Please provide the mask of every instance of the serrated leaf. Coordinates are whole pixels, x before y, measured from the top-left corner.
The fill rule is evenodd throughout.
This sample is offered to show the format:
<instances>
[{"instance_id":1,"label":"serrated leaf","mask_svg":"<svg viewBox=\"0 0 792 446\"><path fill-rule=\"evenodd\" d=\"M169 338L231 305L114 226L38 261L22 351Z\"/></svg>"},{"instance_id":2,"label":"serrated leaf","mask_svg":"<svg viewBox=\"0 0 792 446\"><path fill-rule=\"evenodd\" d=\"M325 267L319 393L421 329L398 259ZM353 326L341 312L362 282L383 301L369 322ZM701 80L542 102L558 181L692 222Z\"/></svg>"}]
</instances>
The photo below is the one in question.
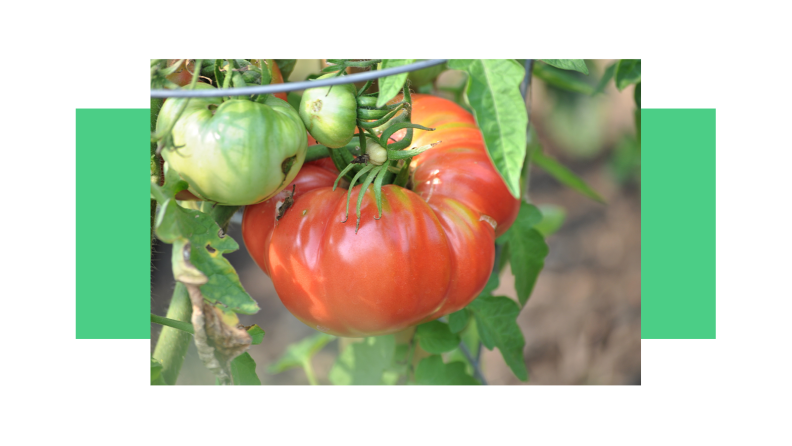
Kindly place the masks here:
<instances>
[{"instance_id":1,"label":"serrated leaf","mask_svg":"<svg viewBox=\"0 0 792 446\"><path fill-rule=\"evenodd\" d=\"M528 118L524 100L520 92L519 87L525 75L525 69L513 59L489 59L463 60L455 59L448 62L451 69L463 69L468 73L467 98L483 136L489 155L508 188L514 197L520 197L520 176L525 156L526 146L526 132Z\"/></svg>"},{"instance_id":2,"label":"serrated leaf","mask_svg":"<svg viewBox=\"0 0 792 446\"><path fill-rule=\"evenodd\" d=\"M534 63L532 74L547 83L557 87L571 91L590 95L594 92L594 88L590 85L577 77L572 73L553 67L544 63Z\"/></svg>"},{"instance_id":3,"label":"serrated leaf","mask_svg":"<svg viewBox=\"0 0 792 446\"><path fill-rule=\"evenodd\" d=\"M378 79L379 91L379 95L377 101L377 107L381 107L396 96L402 89L409 73L404 73L388 76ZM386 59L382 61L382 69L393 68L411 64L415 62L415 59Z\"/></svg>"},{"instance_id":4,"label":"serrated leaf","mask_svg":"<svg viewBox=\"0 0 792 446\"><path fill-rule=\"evenodd\" d=\"M593 93L594 95L602 93L606 88L611 79L613 78L618 62L616 62L608 66Z\"/></svg>"},{"instance_id":5,"label":"serrated leaf","mask_svg":"<svg viewBox=\"0 0 792 446\"><path fill-rule=\"evenodd\" d=\"M374 385L383 384L383 373L392 366L395 353L395 339L393 335L373 337L365 338L363 342L350 344L338 357L330 371L328 376L331 383L337 385Z\"/></svg>"},{"instance_id":6,"label":"serrated leaf","mask_svg":"<svg viewBox=\"0 0 792 446\"><path fill-rule=\"evenodd\" d=\"M251 338L251 345L256 345L261 344L265 335L265 331L260 327L255 324L250 327L247 331Z\"/></svg>"},{"instance_id":7,"label":"serrated leaf","mask_svg":"<svg viewBox=\"0 0 792 446\"><path fill-rule=\"evenodd\" d=\"M548 253L548 248L541 233L532 228L542 221L543 216L537 207L529 203L521 202L519 213L514 223L508 232L509 240L507 247L509 251L511 271L515 278L515 286L520 303L524 305L529 298L538 276L544 265L544 259Z\"/></svg>"},{"instance_id":8,"label":"serrated leaf","mask_svg":"<svg viewBox=\"0 0 792 446\"><path fill-rule=\"evenodd\" d=\"M580 72L588 76L589 72L586 64L583 59L538 59L550 65L561 69L568 70L572 70Z\"/></svg>"},{"instance_id":9,"label":"serrated leaf","mask_svg":"<svg viewBox=\"0 0 792 446\"><path fill-rule=\"evenodd\" d=\"M430 353L437 354L448 352L452 350L458 346L460 342L460 337L451 331L448 324L438 321L432 321L418 325L416 331L416 336L421 347L426 351Z\"/></svg>"},{"instance_id":10,"label":"serrated leaf","mask_svg":"<svg viewBox=\"0 0 792 446\"><path fill-rule=\"evenodd\" d=\"M274 363L269 366L267 372L275 374L280 373L291 368L302 367L305 362L308 361L328 343L336 337L323 333L318 333L296 343L289 345L283 355Z\"/></svg>"},{"instance_id":11,"label":"serrated leaf","mask_svg":"<svg viewBox=\"0 0 792 446\"><path fill-rule=\"evenodd\" d=\"M556 232L562 225L566 216L566 211L561 206L549 205L540 205L539 208L542 214L542 221L535 225L534 228L538 231L545 237L546 237Z\"/></svg>"},{"instance_id":12,"label":"serrated leaf","mask_svg":"<svg viewBox=\"0 0 792 446\"><path fill-rule=\"evenodd\" d=\"M222 255L237 250L240 246L228 235L219 236L222 232L214 220L208 215L198 211L180 207L173 199L169 199L158 211L156 233L158 238L167 243L174 243L172 260L175 277L179 280L181 275L189 274L194 277L202 274L205 278L205 282L199 286L206 300L214 304L218 302L237 313L253 314L260 310L258 305L243 288L233 267ZM189 262L185 261L183 253L189 243ZM211 247L211 253L207 246Z\"/></svg>"},{"instance_id":13,"label":"serrated leaf","mask_svg":"<svg viewBox=\"0 0 792 446\"><path fill-rule=\"evenodd\" d=\"M480 384L476 379L466 373L466 367L464 363L456 362L444 363L441 356L437 355L432 355L420 361L415 371L415 384L424 385L475 385Z\"/></svg>"},{"instance_id":14,"label":"serrated leaf","mask_svg":"<svg viewBox=\"0 0 792 446\"><path fill-rule=\"evenodd\" d=\"M163 368L163 364L158 360L152 357L151 360L151 383L153 384L158 381L161 375L161 372Z\"/></svg>"},{"instance_id":15,"label":"serrated leaf","mask_svg":"<svg viewBox=\"0 0 792 446\"><path fill-rule=\"evenodd\" d=\"M235 358L231 362L230 367L234 385L261 385L261 382L256 373L256 366L255 362L249 353L245 352Z\"/></svg>"},{"instance_id":16,"label":"serrated leaf","mask_svg":"<svg viewBox=\"0 0 792 446\"><path fill-rule=\"evenodd\" d=\"M605 204L605 200L579 177L566 167L554 159L538 151L533 153L532 162L544 170L563 184L598 202Z\"/></svg>"},{"instance_id":17,"label":"serrated leaf","mask_svg":"<svg viewBox=\"0 0 792 446\"><path fill-rule=\"evenodd\" d=\"M497 347L507 364L518 378L523 381L527 381L528 376L523 357L523 349L525 342L523 335L516 321L520 308L517 303L506 297L500 296L481 296L475 300L467 307L474 316L480 338L485 347L490 350Z\"/></svg>"},{"instance_id":18,"label":"serrated leaf","mask_svg":"<svg viewBox=\"0 0 792 446\"><path fill-rule=\"evenodd\" d=\"M236 272L223 254L239 250L239 245L229 236L224 234L211 216L196 210L180 207L174 197L180 189L182 181L172 169L167 172L165 185L161 187L151 184L152 192L167 197L158 210L155 233L160 240L173 244L172 260L174 275L180 281L188 280L196 284L200 284L200 289L206 300L213 304L221 303L225 311L231 310L237 313L253 314L260 310L258 305L243 288ZM185 254L189 248L189 257Z\"/></svg>"},{"instance_id":19,"label":"serrated leaf","mask_svg":"<svg viewBox=\"0 0 792 446\"><path fill-rule=\"evenodd\" d=\"M452 333L459 333L464 330L468 323L469 316L465 308L450 314L449 317L449 328Z\"/></svg>"},{"instance_id":20,"label":"serrated leaf","mask_svg":"<svg viewBox=\"0 0 792 446\"><path fill-rule=\"evenodd\" d=\"M621 59L617 65L615 75L615 83L619 91L621 91L629 85L641 82L641 59Z\"/></svg>"}]
</instances>

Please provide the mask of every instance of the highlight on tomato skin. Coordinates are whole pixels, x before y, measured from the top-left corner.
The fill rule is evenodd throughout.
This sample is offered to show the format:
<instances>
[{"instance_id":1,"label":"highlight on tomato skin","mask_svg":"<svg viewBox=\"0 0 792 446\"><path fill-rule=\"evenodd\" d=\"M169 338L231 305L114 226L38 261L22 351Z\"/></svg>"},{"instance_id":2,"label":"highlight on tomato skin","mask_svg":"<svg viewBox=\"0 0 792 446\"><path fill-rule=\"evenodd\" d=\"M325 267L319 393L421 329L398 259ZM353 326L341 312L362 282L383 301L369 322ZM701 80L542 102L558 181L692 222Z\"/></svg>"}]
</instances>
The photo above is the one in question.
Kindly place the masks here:
<instances>
[{"instance_id":1,"label":"highlight on tomato skin","mask_svg":"<svg viewBox=\"0 0 792 446\"><path fill-rule=\"evenodd\" d=\"M413 159L412 190L390 185L382 186L382 217L379 221L372 187L365 191L360 213L360 229L355 234L355 205L362 186L356 184L351 194L349 216L346 215L347 189L331 189L337 173L333 166L306 163L295 179L294 204L276 221L278 209L291 185L270 200L246 207L243 220L243 239L253 260L269 275L284 306L302 322L320 331L344 337L376 336L400 331L410 326L440 317L464 307L476 297L487 283L494 260L494 240L512 224L519 209L519 201L511 195L490 160L474 119L466 110L444 99L414 94L412 123L437 127L435 132L416 130L413 141L415 146L440 140L444 142Z\"/></svg>"}]
</instances>

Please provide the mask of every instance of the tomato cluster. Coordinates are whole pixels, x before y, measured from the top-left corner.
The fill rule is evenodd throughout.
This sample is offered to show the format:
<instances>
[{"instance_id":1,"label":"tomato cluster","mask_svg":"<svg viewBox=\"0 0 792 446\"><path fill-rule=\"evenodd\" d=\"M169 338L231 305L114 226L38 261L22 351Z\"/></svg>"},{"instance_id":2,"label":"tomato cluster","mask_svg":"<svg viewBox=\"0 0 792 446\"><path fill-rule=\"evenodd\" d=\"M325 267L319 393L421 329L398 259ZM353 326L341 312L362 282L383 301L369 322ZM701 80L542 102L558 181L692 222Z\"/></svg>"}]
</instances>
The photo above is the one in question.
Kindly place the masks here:
<instances>
[{"instance_id":1,"label":"tomato cluster","mask_svg":"<svg viewBox=\"0 0 792 446\"><path fill-rule=\"evenodd\" d=\"M473 300L486 284L494 262L494 240L515 221L520 202L512 196L490 160L481 134L472 115L451 101L431 96L415 94L412 99L412 122L435 130L414 132L413 145L421 146L442 140L437 146L413 158L411 183L405 188L390 184L382 187L382 215L379 219L372 189L361 192L361 186L353 187L351 200L356 203L358 194L365 193L360 212L361 222L357 232L353 220L346 221L347 191L332 187L338 173L333 164L325 161L306 163L291 183L274 197L245 209L242 228L244 241L253 259L272 279L276 290L285 307L300 320L318 330L340 336L357 337L388 334L459 310ZM286 212L278 212L286 200L293 200ZM396 140L404 137L405 130L393 135Z\"/></svg>"}]
</instances>

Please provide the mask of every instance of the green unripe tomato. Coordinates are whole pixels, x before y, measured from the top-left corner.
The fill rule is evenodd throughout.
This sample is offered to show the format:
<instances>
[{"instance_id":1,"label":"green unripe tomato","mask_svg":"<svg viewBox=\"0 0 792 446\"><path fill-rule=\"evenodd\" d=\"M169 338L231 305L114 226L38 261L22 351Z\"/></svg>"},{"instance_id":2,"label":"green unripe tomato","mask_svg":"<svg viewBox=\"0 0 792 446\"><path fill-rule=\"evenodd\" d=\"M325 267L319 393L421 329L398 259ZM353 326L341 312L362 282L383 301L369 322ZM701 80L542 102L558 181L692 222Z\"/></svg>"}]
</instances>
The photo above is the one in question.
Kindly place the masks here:
<instances>
[{"instance_id":1,"label":"green unripe tomato","mask_svg":"<svg viewBox=\"0 0 792 446\"><path fill-rule=\"evenodd\" d=\"M332 148L341 148L351 141L355 130L357 115L356 90L352 84L343 84L330 87L323 87L307 89L302 96L299 108L299 114L306 128L319 144ZM334 76L333 72L317 78L322 79Z\"/></svg>"},{"instance_id":2,"label":"green unripe tomato","mask_svg":"<svg viewBox=\"0 0 792 446\"><path fill-rule=\"evenodd\" d=\"M295 110L287 102L269 95L263 104L245 100L230 100L223 103L220 98L192 98L173 128L174 149L163 150L162 155L168 163L189 185L189 190L200 199L224 205L248 205L267 200L279 192L294 179L303 164L307 150L307 137L304 125ZM176 117L178 110L186 99L172 98L166 101L158 117L157 133L167 128Z\"/></svg>"},{"instance_id":3,"label":"green unripe tomato","mask_svg":"<svg viewBox=\"0 0 792 446\"><path fill-rule=\"evenodd\" d=\"M411 82L411 85L416 88L429 84L441 73L446 69L446 64L442 64L410 72L408 76Z\"/></svg>"}]
</instances>

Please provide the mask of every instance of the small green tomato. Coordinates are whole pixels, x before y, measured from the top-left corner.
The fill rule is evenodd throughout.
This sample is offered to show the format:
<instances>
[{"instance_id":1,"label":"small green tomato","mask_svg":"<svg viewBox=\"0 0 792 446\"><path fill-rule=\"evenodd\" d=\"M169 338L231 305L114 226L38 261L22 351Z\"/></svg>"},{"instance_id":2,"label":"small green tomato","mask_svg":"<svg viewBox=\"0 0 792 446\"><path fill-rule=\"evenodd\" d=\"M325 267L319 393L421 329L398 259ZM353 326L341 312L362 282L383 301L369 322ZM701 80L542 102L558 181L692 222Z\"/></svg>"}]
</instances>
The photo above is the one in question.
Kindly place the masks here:
<instances>
[{"instance_id":1,"label":"small green tomato","mask_svg":"<svg viewBox=\"0 0 792 446\"><path fill-rule=\"evenodd\" d=\"M356 91L352 84L343 84L330 87L319 87L306 90L302 96L299 108L299 114L308 131L318 143L331 148L341 148L351 141L356 127L357 113ZM324 79L335 75L331 73L322 76L317 79Z\"/></svg>"}]
</instances>

